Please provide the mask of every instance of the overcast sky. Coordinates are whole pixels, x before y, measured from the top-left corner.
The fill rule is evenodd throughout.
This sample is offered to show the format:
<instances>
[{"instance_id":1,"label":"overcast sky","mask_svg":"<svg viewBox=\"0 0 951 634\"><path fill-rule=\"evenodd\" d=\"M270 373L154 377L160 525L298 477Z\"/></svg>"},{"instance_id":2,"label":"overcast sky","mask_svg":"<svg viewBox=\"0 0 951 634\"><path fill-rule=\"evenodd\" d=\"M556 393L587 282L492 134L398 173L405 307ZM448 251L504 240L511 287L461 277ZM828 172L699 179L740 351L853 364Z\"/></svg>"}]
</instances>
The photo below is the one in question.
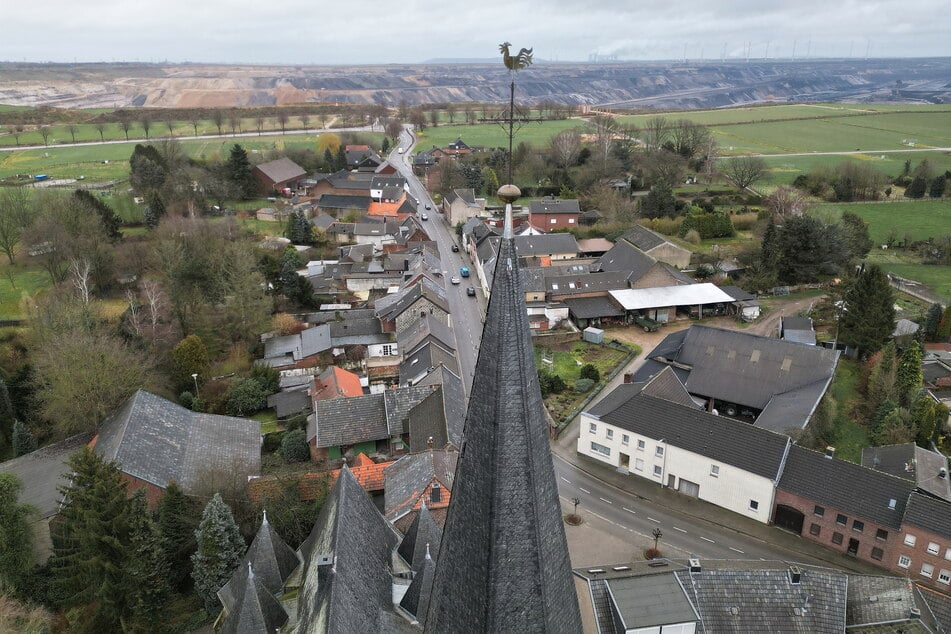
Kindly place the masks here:
<instances>
[{"instance_id":1,"label":"overcast sky","mask_svg":"<svg viewBox=\"0 0 951 634\"><path fill-rule=\"evenodd\" d=\"M628 0L542 0L532 3L515 0L408 0L387 3L380 0L269 0L47 0L41 3L9 2L0 13L0 61L149 61L278 64L347 64L416 63L435 58L496 58L498 42L509 39L517 48L533 45L537 60L586 61L592 54L615 55L621 60L742 58L865 57L951 56L951 12L947 0L795 0L646 1Z\"/></svg>"}]
</instances>

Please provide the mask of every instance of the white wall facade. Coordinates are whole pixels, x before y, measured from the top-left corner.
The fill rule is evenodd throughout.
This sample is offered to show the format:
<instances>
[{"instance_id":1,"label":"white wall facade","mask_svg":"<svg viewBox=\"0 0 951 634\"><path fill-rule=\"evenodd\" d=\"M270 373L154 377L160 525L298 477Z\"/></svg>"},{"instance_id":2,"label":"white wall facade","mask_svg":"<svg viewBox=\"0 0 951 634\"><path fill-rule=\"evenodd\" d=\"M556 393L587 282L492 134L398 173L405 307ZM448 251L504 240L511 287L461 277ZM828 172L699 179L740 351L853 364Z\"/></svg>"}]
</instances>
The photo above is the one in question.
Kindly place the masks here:
<instances>
[{"instance_id":1,"label":"white wall facade","mask_svg":"<svg viewBox=\"0 0 951 634\"><path fill-rule=\"evenodd\" d=\"M581 418L577 452L620 469L623 456L627 456L627 469L629 474L643 477L657 483L677 489L681 487L681 479L700 486L697 498L761 522L768 523L774 498L775 486L773 481L728 464L716 461L658 440L639 435L607 424L583 412Z\"/></svg>"}]
</instances>

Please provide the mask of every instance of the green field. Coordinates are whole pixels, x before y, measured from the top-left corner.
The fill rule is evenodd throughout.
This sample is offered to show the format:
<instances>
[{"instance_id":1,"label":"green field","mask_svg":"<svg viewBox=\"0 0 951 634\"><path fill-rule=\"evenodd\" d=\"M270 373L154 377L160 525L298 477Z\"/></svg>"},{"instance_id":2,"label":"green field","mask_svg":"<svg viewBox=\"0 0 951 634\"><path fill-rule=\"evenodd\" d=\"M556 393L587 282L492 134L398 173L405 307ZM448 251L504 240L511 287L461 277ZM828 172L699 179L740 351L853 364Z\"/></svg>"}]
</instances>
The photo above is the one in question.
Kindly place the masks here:
<instances>
[{"instance_id":1,"label":"green field","mask_svg":"<svg viewBox=\"0 0 951 634\"><path fill-rule=\"evenodd\" d=\"M418 137L416 152L429 149L434 146L443 147L459 138L471 146L498 147L507 147L507 129L495 123L486 124L427 127ZM586 122L576 119L525 123L516 134L515 143L527 143L537 147L545 147L553 135L567 129L584 128Z\"/></svg>"},{"instance_id":2,"label":"green field","mask_svg":"<svg viewBox=\"0 0 951 634\"><path fill-rule=\"evenodd\" d=\"M924 152L909 151L881 154L831 155L809 155L801 156L763 157L770 169L768 183L772 185L791 184L798 175L820 168L832 168L845 161L868 164L877 170L894 178L902 173L905 161L911 161L913 166L924 160L928 160L934 173L941 173L951 168L951 152L932 151Z\"/></svg>"},{"instance_id":3,"label":"green field","mask_svg":"<svg viewBox=\"0 0 951 634\"><path fill-rule=\"evenodd\" d=\"M903 201L887 203L823 204L817 206L813 212L829 220L835 220L836 214L848 211L858 215L868 223L870 236L875 243L882 244L893 230L897 230L897 238L902 241L907 237L913 241L931 238L942 238L951 234L951 201L940 201L923 200L919 201Z\"/></svg>"}]
</instances>

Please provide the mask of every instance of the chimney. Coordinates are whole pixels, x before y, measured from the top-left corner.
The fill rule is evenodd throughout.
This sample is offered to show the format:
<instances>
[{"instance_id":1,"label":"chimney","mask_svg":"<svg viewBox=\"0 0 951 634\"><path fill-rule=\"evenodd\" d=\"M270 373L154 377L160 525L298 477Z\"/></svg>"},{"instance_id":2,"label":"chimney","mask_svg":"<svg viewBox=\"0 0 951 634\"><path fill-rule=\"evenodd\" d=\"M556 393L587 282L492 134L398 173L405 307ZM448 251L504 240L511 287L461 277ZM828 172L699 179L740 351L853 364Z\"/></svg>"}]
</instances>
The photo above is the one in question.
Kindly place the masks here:
<instances>
[{"instance_id":1,"label":"chimney","mask_svg":"<svg viewBox=\"0 0 951 634\"><path fill-rule=\"evenodd\" d=\"M835 448L831 446L827 446L825 450L825 457L829 459L833 459L835 452Z\"/></svg>"},{"instance_id":2,"label":"chimney","mask_svg":"<svg viewBox=\"0 0 951 634\"><path fill-rule=\"evenodd\" d=\"M791 584L795 585L799 585L801 582L801 569L795 565L791 565L788 570L789 578Z\"/></svg>"},{"instance_id":3,"label":"chimney","mask_svg":"<svg viewBox=\"0 0 951 634\"><path fill-rule=\"evenodd\" d=\"M689 573L698 573L702 571L700 560L697 558L691 558L688 560L689 568Z\"/></svg>"},{"instance_id":4,"label":"chimney","mask_svg":"<svg viewBox=\"0 0 951 634\"><path fill-rule=\"evenodd\" d=\"M941 467L939 471L938 477L943 479L947 479L948 471L946 467Z\"/></svg>"},{"instance_id":5,"label":"chimney","mask_svg":"<svg viewBox=\"0 0 951 634\"><path fill-rule=\"evenodd\" d=\"M919 619L921 616L921 612L919 608L911 608L910 613L910 618L913 619Z\"/></svg>"}]
</instances>

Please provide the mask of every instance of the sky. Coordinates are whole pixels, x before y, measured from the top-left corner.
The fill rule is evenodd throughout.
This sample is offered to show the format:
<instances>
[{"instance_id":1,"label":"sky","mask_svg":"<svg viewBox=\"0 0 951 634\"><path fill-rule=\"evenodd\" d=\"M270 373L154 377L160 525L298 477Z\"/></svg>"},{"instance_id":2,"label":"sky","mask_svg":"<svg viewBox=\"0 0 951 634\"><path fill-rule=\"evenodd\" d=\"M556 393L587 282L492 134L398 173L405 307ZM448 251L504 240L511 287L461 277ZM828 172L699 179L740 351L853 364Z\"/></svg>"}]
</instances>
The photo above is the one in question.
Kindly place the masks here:
<instances>
[{"instance_id":1,"label":"sky","mask_svg":"<svg viewBox=\"0 0 951 634\"><path fill-rule=\"evenodd\" d=\"M588 61L592 55L617 56L617 60L635 60L854 57L914 57L951 56L951 15L946 0L795 0L665 0L551 0L405 1L353 0L342 2L303 0L46 0L39 5L11 1L0 14L0 61L57 62L111 62L115 61L280 64L412 64L434 59L496 59L500 41L511 41L515 48L534 47L536 61Z\"/></svg>"}]
</instances>

